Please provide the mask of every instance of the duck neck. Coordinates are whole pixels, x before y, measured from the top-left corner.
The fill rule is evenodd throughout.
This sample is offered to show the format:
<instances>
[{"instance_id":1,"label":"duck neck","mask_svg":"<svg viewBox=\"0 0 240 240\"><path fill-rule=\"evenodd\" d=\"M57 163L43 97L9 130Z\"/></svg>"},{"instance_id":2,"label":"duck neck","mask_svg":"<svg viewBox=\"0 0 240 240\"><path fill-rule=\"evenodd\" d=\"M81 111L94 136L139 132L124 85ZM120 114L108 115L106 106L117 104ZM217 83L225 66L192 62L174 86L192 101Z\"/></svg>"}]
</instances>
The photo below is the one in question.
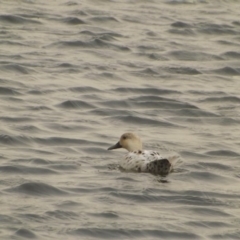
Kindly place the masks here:
<instances>
[{"instance_id":1,"label":"duck neck","mask_svg":"<svg viewBox=\"0 0 240 240\"><path fill-rule=\"evenodd\" d=\"M127 150L130 152L138 151L142 151L142 143L140 142L137 144L132 144L128 146Z\"/></svg>"}]
</instances>

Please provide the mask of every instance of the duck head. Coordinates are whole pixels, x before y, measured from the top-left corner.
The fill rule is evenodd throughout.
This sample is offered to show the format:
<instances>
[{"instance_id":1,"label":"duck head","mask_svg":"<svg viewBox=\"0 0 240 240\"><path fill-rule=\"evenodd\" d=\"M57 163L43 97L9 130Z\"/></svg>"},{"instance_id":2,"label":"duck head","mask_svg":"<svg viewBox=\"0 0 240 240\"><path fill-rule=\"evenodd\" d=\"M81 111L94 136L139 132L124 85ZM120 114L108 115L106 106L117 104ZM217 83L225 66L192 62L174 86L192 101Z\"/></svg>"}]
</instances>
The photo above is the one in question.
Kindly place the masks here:
<instances>
[{"instance_id":1,"label":"duck head","mask_svg":"<svg viewBox=\"0 0 240 240\"><path fill-rule=\"evenodd\" d=\"M138 136L133 133L124 133L120 138L120 140L114 145L108 148L108 150L111 150L120 148L124 148L129 151L131 152L134 151L142 150L142 144L141 140Z\"/></svg>"}]
</instances>

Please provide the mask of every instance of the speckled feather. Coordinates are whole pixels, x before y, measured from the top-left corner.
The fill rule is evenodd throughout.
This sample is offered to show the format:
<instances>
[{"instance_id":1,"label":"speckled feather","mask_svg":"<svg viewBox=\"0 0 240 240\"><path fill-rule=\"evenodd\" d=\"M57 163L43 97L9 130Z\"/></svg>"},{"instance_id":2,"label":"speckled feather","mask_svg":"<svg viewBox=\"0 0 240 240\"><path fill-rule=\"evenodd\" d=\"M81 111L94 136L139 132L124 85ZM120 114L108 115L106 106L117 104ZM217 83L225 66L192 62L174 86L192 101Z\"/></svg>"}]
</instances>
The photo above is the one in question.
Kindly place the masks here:
<instances>
[{"instance_id":1,"label":"speckled feather","mask_svg":"<svg viewBox=\"0 0 240 240\"><path fill-rule=\"evenodd\" d=\"M118 142L114 145L107 149L110 150L121 148L125 148L128 152L124 159L120 163L120 167L125 170L128 171L143 172L147 172L155 174L165 175L172 171L174 163L178 160L179 156L174 156L166 158L163 158L158 152L154 151L146 150L142 150L142 142L140 138L136 134L129 132L123 134Z\"/></svg>"},{"instance_id":2,"label":"speckled feather","mask_svg":"<svg viewBox=\"0 0 240 240\"><path fill-rule=\"evenodd\" d=\"M128 152L126 156L122 161L121 159L120 165L123 169L128 171L143 172L147 172L155 174L168 174L172 169L172 165L171 161L177 158L175 157L171 157L170 159L164 158L157 152L156 151L146 150L142 150L144 151L138 150L140 151Z\"/></svg>"}]
</instances>

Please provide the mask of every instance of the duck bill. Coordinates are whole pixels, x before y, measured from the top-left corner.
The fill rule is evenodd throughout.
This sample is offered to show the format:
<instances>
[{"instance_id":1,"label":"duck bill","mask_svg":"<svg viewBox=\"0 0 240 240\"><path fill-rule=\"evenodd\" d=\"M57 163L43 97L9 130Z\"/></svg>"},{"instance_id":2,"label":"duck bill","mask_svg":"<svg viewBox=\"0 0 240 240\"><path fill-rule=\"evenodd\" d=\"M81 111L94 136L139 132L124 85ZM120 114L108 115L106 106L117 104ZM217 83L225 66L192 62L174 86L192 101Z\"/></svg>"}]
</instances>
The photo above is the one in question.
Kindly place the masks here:
<instances>
[{"instance_id":1,"label":"duck bill","mask_svg":"<svg viewBox=\"0 0 240 240\"><path fill-rule=\"evenodd\" d=\"M122 148L121 144L118 142L116 144L108 148L108 150L119 149L117 148Z\"/></svg>"}]
</instances>

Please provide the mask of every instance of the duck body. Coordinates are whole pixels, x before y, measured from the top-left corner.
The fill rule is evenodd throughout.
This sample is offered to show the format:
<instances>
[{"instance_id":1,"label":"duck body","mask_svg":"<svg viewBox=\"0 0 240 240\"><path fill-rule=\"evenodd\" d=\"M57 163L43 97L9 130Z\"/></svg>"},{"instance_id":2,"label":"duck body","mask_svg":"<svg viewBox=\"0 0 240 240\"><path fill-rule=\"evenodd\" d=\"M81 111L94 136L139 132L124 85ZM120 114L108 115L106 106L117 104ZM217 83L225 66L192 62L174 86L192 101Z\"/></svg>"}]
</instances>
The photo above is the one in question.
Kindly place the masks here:
<instances>
[{"instance_id":1,"label":"duck body","mask_svg":"<svg viewBox=\"0 0 240 240\"><path fill-rule=\"evenodd\" d=\"M165 175L172 171L173 167L173 163L177 160L178 156L176 156L165 158L161 156L158 152L149 150L142 150L142 143L139 137L132 133L124 133L120 139L118 143L107 149L111 150L119 148L124 148L130 151L126 154L125 158L120 161L120 167L126 171L141 172L147 172L155 174Z\"/></svg>"},{"instance_id":2,"label":"duck body","mask_svg":"<svg viewBox=\"0 0 240 240\"><path fill-rule=\"evenodd\" d=\"M120 161L120 167L127 171L142 172L147 172L155 174L168 174L172 169L172 165L168 159L162 157L158 152L149 150L140 150L138 151L128 152L125 157L125 158Z\"/></svg>"}]
</instances>

